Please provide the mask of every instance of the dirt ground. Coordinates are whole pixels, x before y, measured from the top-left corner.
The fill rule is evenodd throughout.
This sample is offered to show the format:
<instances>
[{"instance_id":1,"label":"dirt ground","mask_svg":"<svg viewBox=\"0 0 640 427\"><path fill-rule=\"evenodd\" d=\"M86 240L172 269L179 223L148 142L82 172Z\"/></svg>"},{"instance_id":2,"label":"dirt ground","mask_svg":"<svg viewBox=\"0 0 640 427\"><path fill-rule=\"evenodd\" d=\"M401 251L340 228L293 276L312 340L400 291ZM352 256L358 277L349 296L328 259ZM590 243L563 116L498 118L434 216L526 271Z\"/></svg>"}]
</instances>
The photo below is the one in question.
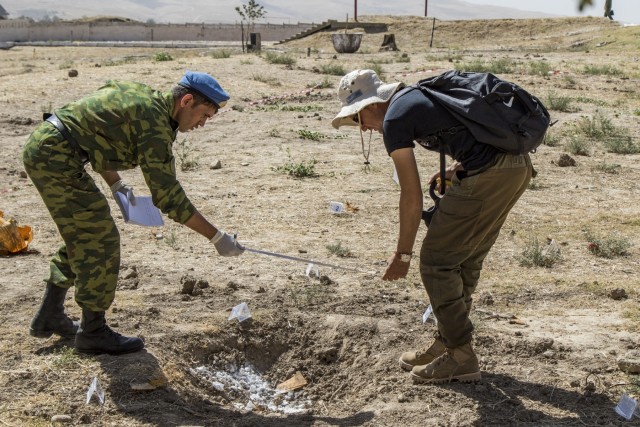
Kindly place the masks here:
<instances>
[{"instance_id":1,"label":"dirt ground","mask_svg":"<svg viewBox=\"0 0 640 427\"><path fill-rule=\"evenodd\" d=\"M640 48L637 28L621 28L605 19L437 22L433 47L428 48L432 21L371 17L389 22L401 52L377 52L383 34L366 34L358 54L336 54L326 33L265 49L287 54L296 61L291 66L270 63L265 56L234 51L225 59L211 49L166 50L172 61L156 61L157 49L18 47L0 53L0 211L35 230L28 253L0 258L0 426L84 425L105 426L378 426L637 425L640 420L626 421L613 411L621 396L640 397L640 377L622 366L636 363L640 337L640 206L640 154L613 154L597 139L582 156L569 153L570 142L584 141L579 124L599 115L640 143ZM398 187L392 179L393 167L378 134L371 140L371 171L364 171L360 139L356 128L335 130L329 124L339 107L335 94L340 75L322 74L322 70L381 67L384 80L411 83L461 64L492 63L507 60L515 67L501 76L518 83L545 101L550 96L568 98L571 108L551 112L555 123L549 143L532 156L538 175L510 215L486 263L471 314L476 328L474 346L481 360L482 380L474 384L417 385L396 364L400 352L427 343L436 326L421 321L428 302L415 261L406 280L383 282L380 277L398 236ZM85 95L110 78L138 80L160 89L169 89L187 68L213 73L233 97L228 108L203 129L178 136L176 147L180 180L194 204L221 229L235 232L247 247L353 268L359 271L322 267L306 275L307 263L248 253L233 259L221 258L204 238L167 219L165 227L145 228L124 223L113 199L109 199L122 236L122 270L116 300L106 317L115 330L145 338L146 351L118 357L77 355L68 341L29 337L28 325L40 302L49 259L61 242L47 210L23 171L20 149L44 112ZM560 259L552 267L521 266L521 259L537 238L544 250L551 238L560 250ZM609 258L594 256L584 232L629 243L628 255ZM418 148L416 152L423 178L437 171L439 156ZM273 389L299 371L308 383L293 393L276 395ZM122 173L139 195L148 194L139 169ZM252 321L227 320L233 307L245 301L252 312ZM104 405L94 395L87 405L87 390L95 377L104 391ZM349 203L350 211L337 216L329 212L330 201ZM76 320L81 312L69 294L65 309ZM296 178L285 171L311 169L316 176ZM560 167L564 153L575 159L575 166ZM414 250L418 252L426 229L422 225ZM79 71L77 78L67 77L70 67Z\"/></svg>"}]
</instances>

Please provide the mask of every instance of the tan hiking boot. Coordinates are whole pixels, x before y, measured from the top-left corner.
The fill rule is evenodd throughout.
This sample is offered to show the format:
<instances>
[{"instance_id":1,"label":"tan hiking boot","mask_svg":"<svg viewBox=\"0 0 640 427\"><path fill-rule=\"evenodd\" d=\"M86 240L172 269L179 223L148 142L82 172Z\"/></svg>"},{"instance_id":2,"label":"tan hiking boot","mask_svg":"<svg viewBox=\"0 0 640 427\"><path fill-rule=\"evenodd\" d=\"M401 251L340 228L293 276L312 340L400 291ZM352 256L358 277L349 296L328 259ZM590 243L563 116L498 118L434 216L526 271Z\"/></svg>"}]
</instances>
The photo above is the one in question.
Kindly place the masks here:
<instances>
[{"instance_id":1,"label":"tan hiking boot","mask_svg":"<svg viewBox=\"0 0 640 427\"><path fill-rule=\"evenodd\" d=\"M446 352L446 348L439 334L437 332L434 336L434 341L430 347L415 351L409 351L405 352L400 356L399 361L401 368L408 371L412 370L415 366L426 365L432 362L432 361Z\"/></svg>"},{"instance_id":2,"label":"tan hiking boot","mask_svg":"<svg viewBox=\"0 0 640 427\"><path fill-rule=\"evenodd\" d=\"M412 370L411 374L414 381L424 383L441 383L454 381L469 382L480 380L481 376L478 363L478 360L469 342L465 345L451 349L447 348L445 353L428 364L420 366L415 366Z\"/></svg>"}]
</instances>

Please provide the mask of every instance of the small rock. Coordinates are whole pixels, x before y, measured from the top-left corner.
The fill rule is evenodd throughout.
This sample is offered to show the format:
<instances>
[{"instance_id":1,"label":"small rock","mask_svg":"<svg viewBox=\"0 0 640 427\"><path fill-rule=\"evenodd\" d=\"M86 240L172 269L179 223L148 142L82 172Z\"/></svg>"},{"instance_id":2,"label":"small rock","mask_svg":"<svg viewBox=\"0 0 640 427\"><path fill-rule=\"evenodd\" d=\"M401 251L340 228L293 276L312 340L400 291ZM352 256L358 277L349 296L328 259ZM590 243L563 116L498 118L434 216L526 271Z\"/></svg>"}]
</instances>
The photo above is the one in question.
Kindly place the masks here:
<instances>
[{"instance_id":1,"label":"small rock","mask_svg":"<svg viewBox=\"0 0 640 427\"><path fill-rule=\"evenodd\" d=\"M616 300L620 300L625 299L628 297L626 292L625 289L621 288L617 288L612 290L611 290L608 295L611 299Z\"/></svg>"},{"instance_id":2,"label":"small rock","mask_svg":"<svg viewBox=\"0 0 640 427\"><path fill-rule=\"evenodd\" d=\"M640 350L631 350L624 355L620 357L617 361L619 369L629 374L640 374Z\"/></svg>"},{"instance_id":3,"label":"small rock","mask_svg":"<svg viewBox=\"0 0 640 427\"><path fill-rule=\"evenodd\" d=\"M482 305L487 305L485 306L493 305L495 301L493 295L489 292L483 292L478 298L478 303Z\"/></svg>"},{"instance_id":4,"label":"small rock","mask_svg":"<svg viewBox=\"0 0 640 427\"><path fill-rule=\"evenodd\" d=\"M400 403L404 403L409 401L409 398L403 393L402 393L398 395L397 400Z\"/></svg>"},{"instance_id":5,"label":"small rock","mask_svg":"<svg viewBox=\"0 0 640 427\"><path fill-rule=\"evenodd\" d=\"M52 415L51 422L54 423L68 423L72 422L72 417L69 415L54 415L53 417Z\"/></svg>"},{"instance_id":6,"label":"small rock","mask_svg":"<svg viewBox=\"0 0 640 427\"><path fill-rule=\"evenodd\" d=\"M543 355L544 357L549 358L553 358L555 356L555 352L552 350L548 350L543 353Z\"/></svg>"},{"instance_id":7,"label":"small rock","mask_svg":"<svg viewBox=\"0 0 640 427\"><path fill-rule=\"evenodd\" d=\"M331 285L336 283L332 280L326 275L323 275L319 278L321 286L322 285Z\"/></svg>"},{"instance_id":8,"label":"small rock","mask_svg":"<svg viewBox=\"0 0 640 427\"><path fill-rule=\"evenodd\" d=\"M220 160L217 160L210 165L210 169L214 170L223 168Z\"/></svg>"},{"instance_id":9,"label":"small rock","mask_svg":"<svg viewBox=\"0 0 640 427\"><path fill-rule=\"evenodd\" d=\"M243 162L242 161L241 166L249 166L249 163L247 162Z\"/></svg>"},{"instance_id":10,"label":"small rock","mask_svg":"<svg viewBox=\"0 0 640 427\"><path fill-rule=\"evenodd\" d=\"M576 161L572 157L565 153L560 156L558 163L557 163L559 167L571 167L576 166Z\"/></svg>"},{"instance_id":11,"label":"small rock","mask_svg":"<svg viewBox=\"0 0 640 427\"><path fill-rule=\"evenodd\" d=\"M186 275L181 278L181 282L182 286L180 293L186 295L190 295L193 293L196 283L196 279L188 275Z\"/></svg>"},{"instance_id":12,"label":"small rock","mask_svg":"<svg viewBox=\"0 0 640 427\"><path fill-rule=\"evenodd\" d=\"M209 284L207 280L201 279L197 281L196 286L201 289L205 289L209 287Z\"/></svg>"},{"instance_id":13,"label":"small rock","mask_svg":"<svg viewBox=\"0 0 640 427\"><path fill-rule=\"evenodd\" d=\"M570 384L571 387L579 387L580 385L580 380L576 379L575 379L571 381Z\"/></svg>"},{"instance_id":14,"label":"small rock","mask_svg":"<svg viewBox=\"0 0 640 427\"><path fill-rule=\"evenodd\" d=\"M75 69L70 69L68 72L68 76L73 78L78 76L78 71Z\"/></svg>"},{"instance_id":15,"label":"small rock","mask_svg":"<svg viewBox=\"0 0 640 427\"><path fill-rule=\"evenodd\" d=\"M138 276L137 267L134 266L124 271L123 275L123 279L127 280L135 278L139 277Z\"/></svg>"},{"instance_id":16,"label":"small rock","mask_svg":"<svg viewBox=\"0 0 640 427\"><path fill-rule=\"evenodd\" d=\"M27 171L20 171L19 175L21 179L22 178L27 178L28 176L26 172Z\"/></svg>"},{"instance_id":17,"label":"small rock","mask_svg":"<svg viewBox=\"0 0 640 427\"><path fill-rule=\"evenodd\" d=\"M229 281L227 284L227 288L236 291L239 287L237 283L233 281Z\"/></svg>"},{"instance_id":18,"label":"small rock","mask_svg":"<svg viewBox=\"0 0 640 427\"><path fill-rule=\"evenodd\" d=\"M536 353L544 353L548 350L553 346L554 340L551 338L542 338L537 340L536 340L533 345Z\"/></svg>"}]
</instances>

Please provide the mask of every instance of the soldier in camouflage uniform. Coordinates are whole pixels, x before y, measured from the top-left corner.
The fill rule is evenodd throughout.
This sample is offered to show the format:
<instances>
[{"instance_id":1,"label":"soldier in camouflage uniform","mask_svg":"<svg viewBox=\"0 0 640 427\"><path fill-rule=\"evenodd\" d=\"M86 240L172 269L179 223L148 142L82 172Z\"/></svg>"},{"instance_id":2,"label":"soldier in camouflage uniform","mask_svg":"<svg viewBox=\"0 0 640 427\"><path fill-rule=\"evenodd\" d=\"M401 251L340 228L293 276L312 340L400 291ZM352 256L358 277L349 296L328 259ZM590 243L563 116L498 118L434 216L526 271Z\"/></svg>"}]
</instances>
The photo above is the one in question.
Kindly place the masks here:
<instances>
[{"instance_id":1,"label":"soldier in camouflage uniform","mask_svg":"<svg viewBox=\"0 0 640 427\"><path fill-rule=\"evenodd\" d=\"M201 215L187 197L176 176L172 145L178 131L185 132L201 127L225 105L229 97L214 78L205 73L187 72L172 92L160 92L138 82L111 81L91 95L62 107L34 130L24 148L23 157L26 170L48 209L65 243L50 262L50 271L42 304L31 325L30 334L37 337L48 337L54 334L75 339L76 349L81 352L118 354L138 351L145 346L140 338L122 336L108 327L105 320L105 310L109 308L114 299L120 264L120 238L106 199L85 169L85 164L90 163L94 171L100 174L114 193L119 192L126 195L132 204L136 202L132 189L123 183L117 171L132 169L139 166L151 193L154 204L174 221L185 225L209 239L221 256L238 256L245 250L232 236L217 228ZM73 286L75 290L75 300L82 309L82 323L74 322L65 314L63 303L68 289Z\"/></svg>"}]
</instances>

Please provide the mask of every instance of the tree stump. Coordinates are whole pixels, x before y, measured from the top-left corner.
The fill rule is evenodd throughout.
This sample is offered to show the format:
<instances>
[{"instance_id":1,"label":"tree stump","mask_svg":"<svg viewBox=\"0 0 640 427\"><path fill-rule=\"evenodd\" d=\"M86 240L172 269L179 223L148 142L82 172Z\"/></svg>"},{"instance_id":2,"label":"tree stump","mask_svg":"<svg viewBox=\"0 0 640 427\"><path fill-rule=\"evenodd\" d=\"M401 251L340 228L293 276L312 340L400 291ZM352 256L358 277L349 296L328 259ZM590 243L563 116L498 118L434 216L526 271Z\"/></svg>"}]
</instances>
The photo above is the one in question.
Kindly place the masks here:
<instances>
[{"instance_id":1,"label":"tree stump","mask_svg":"<svg viewBox=\"0 0 640 427\"><path fill-rule=\"evenodd\" d=\"M395 34L391 33L392 34L385 34L384 37L381 47L380 46L379 51L397 51L399 50L396 44L395 39Z\"/></svg>"}]
</instances>

